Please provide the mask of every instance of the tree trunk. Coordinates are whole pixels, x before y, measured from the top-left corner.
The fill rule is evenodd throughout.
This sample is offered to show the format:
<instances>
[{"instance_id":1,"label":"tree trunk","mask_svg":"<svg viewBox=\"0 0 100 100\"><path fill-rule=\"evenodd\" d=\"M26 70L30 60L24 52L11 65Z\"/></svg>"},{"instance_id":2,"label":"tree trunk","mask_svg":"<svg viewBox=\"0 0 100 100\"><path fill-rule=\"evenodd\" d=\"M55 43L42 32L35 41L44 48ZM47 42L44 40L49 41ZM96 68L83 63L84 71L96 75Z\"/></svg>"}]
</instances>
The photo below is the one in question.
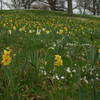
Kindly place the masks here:
<instances>
[{"instance_id":1,"label":"tree trunk","mask_svg":"<svg viewBox=\"0 0 100 100\"><path fill-rule=\"evenodd\" d=\"M98 0L97 5L97 15L100 15L100 0Z\"/></svg>"},{"instance_id":2,"label":"tree trunk","mask_svg":"<svg viewBox=\"0 0 100 100\"><path fill-rule=\"evenodd\" d=\"M3 7L3 1L1 0L1 11Z\"/></svg>"},{"instance_id":3,"label":"tree trunk","mask_svg":"<svg viewBox=\"0 0 100 100\"><path fill-rule=\"evenodd\" d=\"M47 0L50 6L51 10L56 10L56 4L57 0Z\"/></svg>"},{"instance_id":4,"label":"tree trunk","mask_svg":"<svg viewBox=\"0 0 100 100\"><path fill-rule=\"evenodd\" d=\"M93 15L96 15L96 0L93 0Z\"/></svg>"},{"instance_id":5,"label":"tree trunk","mask_svg":"<svg viewBox=\"0 0 100 100\"><path fill-rule=\"evenodd\" d=\"M72 8L72 0L68 0L68 15L70 15L70 17L73 13Z\"/></svg>"},{"instance_id":6,"label":"tree trunk","mask_svg":"<svg viewBox=\"0 0 100 100\"><path fill-rule=\"evenodd\" d=\"M84 10L83 14L86 14L87 3L86 0L84 0Z\"/></svg>"},{"instance_id":7,"label":"tree trunk","mask_svg":"<svg viewBox=\"0 0 100 100\"><path fill-rule=\"evenodd\" d=\"M56 10L56 8L54 4L49 5L51 6L51 10Z\"/></svg>"}]
</instances>

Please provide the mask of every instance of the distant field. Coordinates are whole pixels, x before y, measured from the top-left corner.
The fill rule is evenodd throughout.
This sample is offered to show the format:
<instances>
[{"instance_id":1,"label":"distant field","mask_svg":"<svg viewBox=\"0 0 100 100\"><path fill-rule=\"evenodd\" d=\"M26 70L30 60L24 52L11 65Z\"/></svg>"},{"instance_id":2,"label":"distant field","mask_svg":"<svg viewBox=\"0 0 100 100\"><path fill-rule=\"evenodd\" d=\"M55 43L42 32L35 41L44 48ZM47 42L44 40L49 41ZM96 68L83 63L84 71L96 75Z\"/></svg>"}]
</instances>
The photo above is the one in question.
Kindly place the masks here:
<instances>
[{"instance_id":1,"label":"distant field","mask_svg":"<svg viewBox=\"0 0 100 100\"><path fill-rule=\"evenodd\" d=\"M72 17L67 16L66 12L58 12L30 10L16 10L14 11L0 11L0 100L100 100L100 18L96 18L91 16L75 15Z\"/></svg>"}]
</instances>

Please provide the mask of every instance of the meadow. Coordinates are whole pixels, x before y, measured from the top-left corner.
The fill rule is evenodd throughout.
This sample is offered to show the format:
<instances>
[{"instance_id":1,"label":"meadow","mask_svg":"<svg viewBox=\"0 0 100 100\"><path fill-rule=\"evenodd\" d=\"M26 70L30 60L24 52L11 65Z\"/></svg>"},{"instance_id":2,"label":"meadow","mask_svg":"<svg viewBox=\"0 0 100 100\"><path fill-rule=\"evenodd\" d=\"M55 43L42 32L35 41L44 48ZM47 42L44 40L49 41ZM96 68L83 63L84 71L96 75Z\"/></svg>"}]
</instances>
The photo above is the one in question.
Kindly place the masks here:
<instances>
[{"instance_id":1,"label":"meadow","mask_svg":"<svg viewBox=\"0 0 100 100\"><path fill-rule=\"evenodd\" d=\"M79 16L74 15L73 17L69 17L64 13L57 12L41 11L37 11L17 10L15 11L0 11L0 100L100 100L100 18L97 18L89 16Z\"/></svg>"}]
</instances>

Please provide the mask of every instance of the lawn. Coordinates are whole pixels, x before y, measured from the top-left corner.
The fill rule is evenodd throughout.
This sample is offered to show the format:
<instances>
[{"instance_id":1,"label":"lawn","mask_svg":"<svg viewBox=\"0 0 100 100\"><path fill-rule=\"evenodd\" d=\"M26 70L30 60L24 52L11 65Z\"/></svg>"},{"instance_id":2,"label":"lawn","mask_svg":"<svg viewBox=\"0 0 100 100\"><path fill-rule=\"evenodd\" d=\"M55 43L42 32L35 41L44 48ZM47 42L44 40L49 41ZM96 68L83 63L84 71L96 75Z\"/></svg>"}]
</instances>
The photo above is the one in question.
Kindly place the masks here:
<instances>
[{"instance_id":1,"label":"lawn","mask_svg":"<svg viewBox=\"0 0 100 100\"><path fill-rule=\"evenodd\" d=\"M30 10L18 10L13 11L0 11L0 100L100 100L100 18L97 18L90 16L75 15L72 17L67 16L67 14L59 12L44 11Z\"/></svg>"}]
</instances>

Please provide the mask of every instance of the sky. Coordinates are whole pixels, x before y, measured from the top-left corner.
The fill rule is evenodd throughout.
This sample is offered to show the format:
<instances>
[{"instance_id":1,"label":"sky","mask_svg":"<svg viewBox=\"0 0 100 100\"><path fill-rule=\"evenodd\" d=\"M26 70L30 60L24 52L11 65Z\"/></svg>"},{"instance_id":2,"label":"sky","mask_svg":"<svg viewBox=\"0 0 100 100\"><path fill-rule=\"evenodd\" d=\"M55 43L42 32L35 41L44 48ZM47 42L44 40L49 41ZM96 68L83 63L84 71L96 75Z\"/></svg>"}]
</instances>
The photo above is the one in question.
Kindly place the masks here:
<instances>
[{"instance_id":1,"label":"sky","mask_svg":"<svg viewBox=\"0 0 100 100\"><path fill-rule=\"evenodd\" d=\"M4 2L10 3L12 1L8 0L1 0ZM5 10L10 9L5 5L3 5L3 9L7 9ZM0 4L0 9L1 7L1 2Z\"/></svg>"}]
</instances>

